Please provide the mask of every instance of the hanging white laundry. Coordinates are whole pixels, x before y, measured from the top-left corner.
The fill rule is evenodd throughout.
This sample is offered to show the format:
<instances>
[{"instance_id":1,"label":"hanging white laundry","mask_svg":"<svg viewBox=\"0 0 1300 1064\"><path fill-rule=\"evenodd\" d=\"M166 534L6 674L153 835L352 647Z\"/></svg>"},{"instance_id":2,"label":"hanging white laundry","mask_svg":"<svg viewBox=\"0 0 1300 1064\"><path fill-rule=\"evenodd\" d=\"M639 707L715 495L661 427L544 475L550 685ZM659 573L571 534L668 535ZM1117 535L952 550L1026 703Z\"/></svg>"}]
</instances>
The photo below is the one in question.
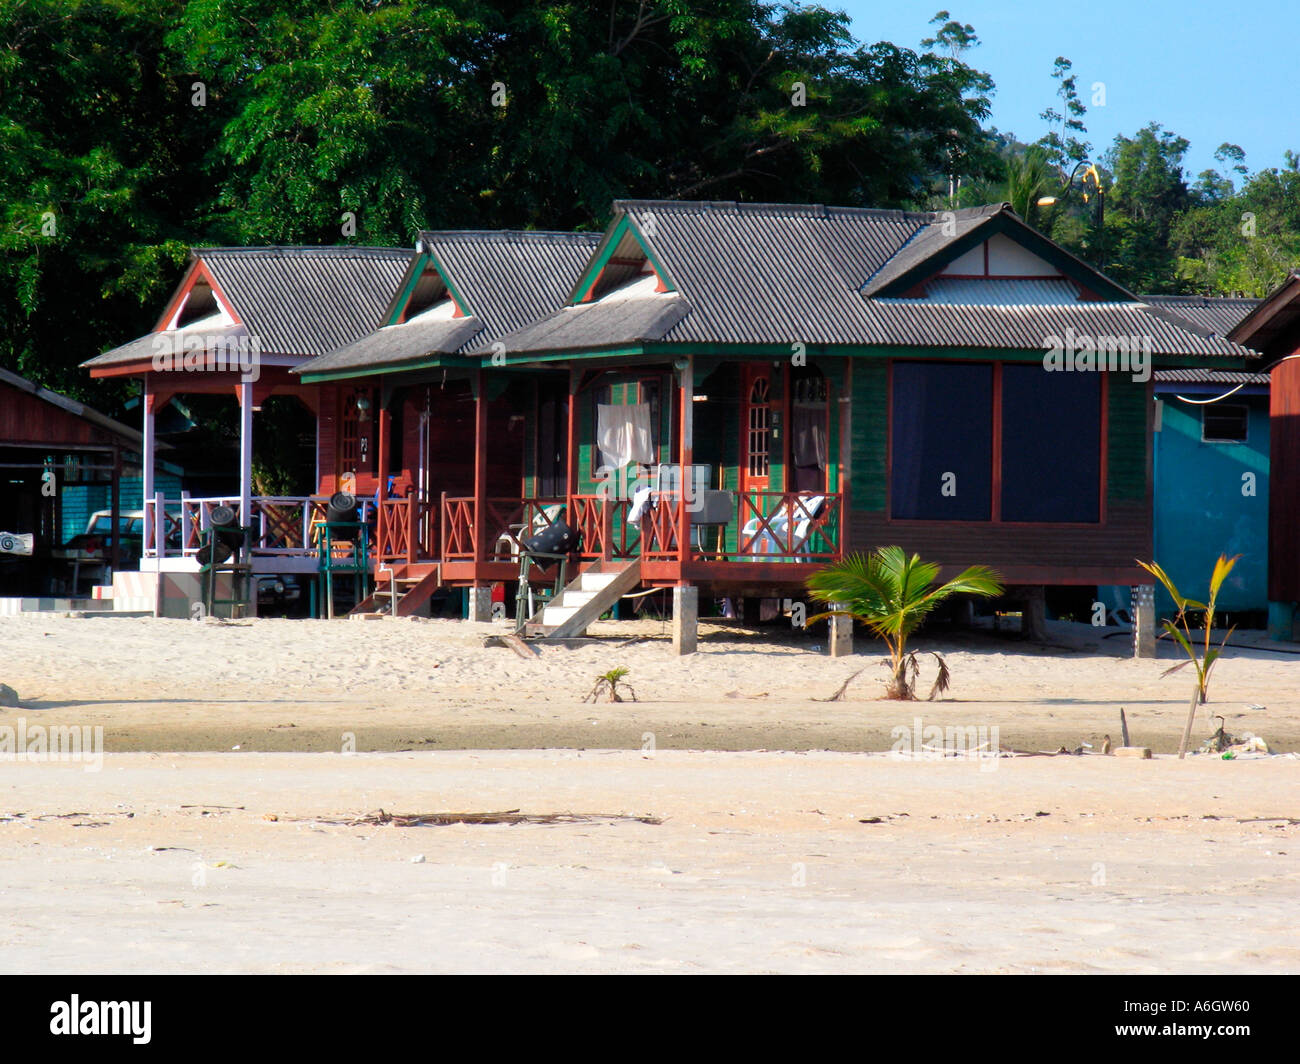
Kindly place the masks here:
<instances>
[{"instance_id":1,"label":"hanging white laundry","mask_svg":"<svg viewBox=\"0 0 1300 1064\"><path fill-rule=\"evenodd\" d=\"M655 461L651 427L650 404L625 405L597 404L597 443L602 463L611 473L632 462L647 465Z\"/></svg>"}]
</instances>

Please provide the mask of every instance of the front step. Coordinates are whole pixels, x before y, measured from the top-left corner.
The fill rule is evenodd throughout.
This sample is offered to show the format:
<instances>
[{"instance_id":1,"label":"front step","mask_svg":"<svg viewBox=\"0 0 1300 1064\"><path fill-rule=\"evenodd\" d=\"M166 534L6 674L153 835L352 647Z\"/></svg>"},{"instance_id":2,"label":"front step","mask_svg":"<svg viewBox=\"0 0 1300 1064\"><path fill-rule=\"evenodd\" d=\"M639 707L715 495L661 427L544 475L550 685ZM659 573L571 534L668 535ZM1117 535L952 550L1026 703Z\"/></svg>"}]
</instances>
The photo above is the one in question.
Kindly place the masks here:
<instances>
[{"instance_id":1,"label":"front step","mask_svg":"<svg viewBox=\"0 0 1300 1064\"><path fill-rule=\"evenodd\" d=\"M590 624L615 605L622 596L640 583L640 558L624 562L599 562L578 575L557 597L543 607L540 620L527 624L527 633L544 638L561 639L583 635Z\"/></svg>"},{"instance_id":2,"label":"front step","mask_svg":"<svg viewBox=\"0 0 1300 1064\"><path fill-rule=\"evenodd\" d=\"M440 567L436 566L422 576L397 575L392 581L386 581L382 584L377 583L373 592L349 612L349 616L375 612L393 613L393 595L397 597L396 616L410 616L431 597L441 584Z\"/></svg>"}]
</instances>

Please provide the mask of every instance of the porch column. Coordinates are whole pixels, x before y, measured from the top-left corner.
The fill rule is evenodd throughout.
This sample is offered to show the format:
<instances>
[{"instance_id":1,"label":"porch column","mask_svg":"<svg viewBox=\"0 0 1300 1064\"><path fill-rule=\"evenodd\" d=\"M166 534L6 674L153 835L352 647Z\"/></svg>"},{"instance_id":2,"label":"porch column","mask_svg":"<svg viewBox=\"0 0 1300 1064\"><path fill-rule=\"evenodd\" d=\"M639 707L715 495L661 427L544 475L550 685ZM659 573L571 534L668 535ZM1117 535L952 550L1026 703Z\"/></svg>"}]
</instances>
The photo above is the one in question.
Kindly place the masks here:
<instances>
[{"instance_id":1,"label":"porch column","mask_svg":"<svg viewBox=\"0 0 1300 1064\"><path fill-rule=\"evenodd\" d=\"M375 528L375 542L371 546L372 557L378 560L380 556L379 548L384 536L385 514L384 502L387 498L387 484L390 461L390 446L391 414L387 406L383 403L381 390L381 400L378 415L378 439L376 460L377 464L378 482Z\"/></svg>"},{"instance_id":2,"label":"porch column","mask_svg":"<svg viewBox=\"0 0 1300 1064\"><path fill-rule=\"evenodd\" d=\"M699 590L696 586L679 586L672 588L672 604L673 608L672 631L673 650L679 657L695 653L697 649L698 627L698 610Z\"/></svg>"},{"instance_id":3,"label":"porch column","mask_svg":"<svg viewBox=\"0 0 1300 1064\"><path fill-rule=\"evenodd\" d=\"M698 503L693 494L694 486L690 468L693 462L693 357L689 356L678 361L680 377L679 393L680 399L680 496L678 512L678 551L679 563L690 559L691 517ZM694 636L692 635L690 652L694 651ZM688 506L688 491L690 495Z\"/></svg>"},{"instance_id":4,"label":"porch column","mask_svg":"<svg viewBox=\"0 0 1300 1064\"><path fill-rule=\"evenodd\" d=\"M829 627L828 636L828 649L831 657L847 657L853 655L853 618L845 615L832 615L828 620ZM830 609L846 609L845 604L839 603L833 603Z\"/></svg>"},{"instance_id":5,"label":"porch column","mask_svg":"<svg viewBox=\"0 0 1300 1064\"><path fill-rule=\"evenodd\" d=\"M474 481L474 508L472 520L472 530L474 549L474 584L469 591L469 612L471 621L487 621L491 619L491 586L479 584L479 568L487 557L486 530L488 456L487 452L488 421L483 369L475 371L473 382L475 401Z\"/></svg>"},{"instance_id":6,"label":"porch column","mask_svg":"<svg viewBox=\"0 0 1300 1064\"><path fill-rule=\"evenodd\" d=\"M143 433L141 462L142 468L142 508L145 501L153 499L154 493L156 443L155 436L155 396L150 387L150 380L147 374L144 378L142 401L143 415Z\"/></svg>"},{"instance_id":7,"label":"porch column","mask_svg":"<svg viewBox=\"0 0 1300 1064\"><path fill-rule=\"evenodd\" d=\"M1132 589L1133 651L1135 658L1153 658L1157 657L1156 646L1156 633L1155 590L1154 585L1134 585Z\"/></svg>"},{"instance_id":8,"label":"porch column","mask_svg":"<svg viewBox=\"0 0 1300 1064\"><path fill-rule=\"evenodd\" d=\"M566 505L566 521L572 526L576 518L571 511L571 501L578 489L578 479L577 408L580 383L580 371L572 367L569 372L566 436Z\"/></svg>"},{"instance_id":9,"label":"porch column","mask_svg":"<svg viewBox=\"0 0 1300 1064\"><path fill-rule=\"evenodd\" d=\"M252 460L253 438L253 385L251 381L241 380L238 386L238 395L241 417L240 430L240 525L249 525L252 519Z\"/></svg>"},{"instance_id":10,"label":"porch column","mask_svg":"<svg viewBox=\"0 0 1300 1064\"><path fill-rule=\"evenodd\" d=\"M112 464L110 494L110 516L111 526L109 551L107 556L112 573L119 572L121 560L121 526L120 515L121 511L120 484L122 469L121 449L115 444L112 449Z\"/></svg>"}]
</instances>

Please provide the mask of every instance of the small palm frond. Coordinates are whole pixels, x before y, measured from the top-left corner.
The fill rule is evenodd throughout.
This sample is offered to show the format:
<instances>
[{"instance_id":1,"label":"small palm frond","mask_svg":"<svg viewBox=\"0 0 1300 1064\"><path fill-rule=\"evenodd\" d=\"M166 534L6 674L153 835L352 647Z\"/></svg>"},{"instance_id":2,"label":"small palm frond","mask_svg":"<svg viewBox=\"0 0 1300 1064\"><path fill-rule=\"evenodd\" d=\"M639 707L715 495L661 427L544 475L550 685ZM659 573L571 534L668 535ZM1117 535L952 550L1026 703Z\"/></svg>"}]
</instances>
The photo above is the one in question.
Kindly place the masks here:
<instances>
[{"instance_id":1,"label":"small palm frond","mask_svg":"<svg viewBox=\"0 0 1300 1064\"><path fill-rule=\"evenodd\" d=\"M927 699L929 701L934 701L936 697L948 691L950 682L950 673L943 658L937 653L932 653L939 665L939 671Z\"/></svg>"}]
</instances>

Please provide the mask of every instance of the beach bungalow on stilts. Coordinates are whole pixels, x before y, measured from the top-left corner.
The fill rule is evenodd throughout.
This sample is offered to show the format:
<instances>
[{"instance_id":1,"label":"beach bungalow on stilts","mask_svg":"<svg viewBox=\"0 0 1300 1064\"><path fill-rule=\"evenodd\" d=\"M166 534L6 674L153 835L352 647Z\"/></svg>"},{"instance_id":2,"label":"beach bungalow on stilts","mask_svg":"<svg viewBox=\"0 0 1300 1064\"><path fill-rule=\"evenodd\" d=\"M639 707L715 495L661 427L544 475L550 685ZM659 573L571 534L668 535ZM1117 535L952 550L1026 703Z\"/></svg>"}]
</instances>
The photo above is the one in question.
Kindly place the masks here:
<instances>
[{"instance_id":1,"label":"beach bungalow on stilts","mask_svg":"<svg viewBox=\"0 0 1300 1064\"><path fill-rule=\"evenodd\" d=\"M813 570L848 553L895 543L941 564L947 573L978 562L1001 570L1033 630L1041 625L1045 586L1123 584L1134 588L1136 652L1154 654L1153 591L1135 560L1152 554L1152 374L1159 367L1251 368L1254 353L1195 322L1142 300L1024 224L1006 205L933 213L796 205L630 201L616 203L611 225L578 268L565 296L498 338L452 336L429 369L465 379L473 405L450 422L460 457L438 458L403 402L400 419L382 390L378 468L403 477L419 467L427 484L408 501L387 500L384 519L441 530L380 541L437 580L471 585L472 616L486 618L491 582L513 579L520 538L562 518L580 533L580 573L566 593L532 618L527 631L550 636L575 634L628 589L671 588L676 648L693 651L702 595L752 613L760 600L799 600ZM472 311L457 298L455 274L432 255L427 300L413 309L453 320ZM326 358L300 368L304 380L323 382L330 363ZM361 368L336 366L336 382L374 376ZM395 324L362 344L396 344ZM847 632L833 632L832 653L848 650ZM512 283L537 284L525 270Z\"/></svg>"},{"instance_id":2,"label":"beach bungalow on stilts","mask_svg":"<svg viewBox=\"0 0 1300 1064\"><path fill-rule=\"evenodd\" d=\"M253 417L271 395L293 396L316 415L318 447L351 412L336 409L337 395L304 382L289 371L302 362L356 340L379 325L413 255L409 248L321 247L210 248L193 250L188 268L151 332L83 363L94 378L137 377L143 386L142 499L125 500L126 508L144 508L146 516L141 572L122 599L140 597L167 612L183 616L194 596L200 533L208 527L212 509L224 503L235 508L243 524L255 528L254 561L257 573L314 573L317 565L310 539L311 524L322 516L334 479L321 477L320 466L330 467L334 457L318 450L314 490L299 496L257 496L253 483ZM174 397L195 393L229 395L240 404L239 461L231 481L238 484L238 494L211 498L165 498L155 490L155 416Z\"/></svg>"},{"instance_id":3,"label":"beach bungalow on stilts","mask_svg":"<svg viewBox=\"0 0 1300 1064\"><path fill-rule=\"evenodd\" d=\"M338 421L320 426L321 480L323 491L348 485L375 501L376 592L356 609L383 607L404 616L416 612L439 588L468 589L470 617L489 619L492 589L517 578L520 531L558 520L568 487L564 471L566 376L563 370L526 374L505 372L500 337L560 307L602 237L599 233L453 231L420 233L413 256L377 329L358 341L294 368L303 383L320 389L325 406L339 409ZM357 448L359 409L372 410L376 445L364 453Z\"/></svg>"}]
</instances>

